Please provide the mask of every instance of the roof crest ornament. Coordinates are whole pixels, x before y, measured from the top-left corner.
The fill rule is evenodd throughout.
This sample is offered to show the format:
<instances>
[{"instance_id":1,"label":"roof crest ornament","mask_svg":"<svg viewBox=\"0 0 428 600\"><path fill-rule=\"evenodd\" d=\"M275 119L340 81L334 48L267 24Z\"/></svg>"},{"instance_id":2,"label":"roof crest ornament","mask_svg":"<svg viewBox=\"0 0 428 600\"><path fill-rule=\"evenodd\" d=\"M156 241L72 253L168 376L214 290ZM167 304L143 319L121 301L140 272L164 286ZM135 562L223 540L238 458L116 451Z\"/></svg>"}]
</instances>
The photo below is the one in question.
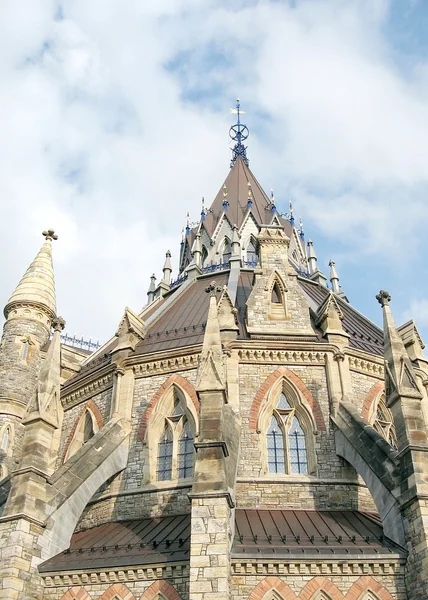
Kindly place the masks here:
<instances>
[{"instance_id":1,"label":"roof crest ornament","mask_svg":"<svg viewBox=\"0 0 428 600\"><path fill-rule=\"evenodd\" d=\"M44 231L43 230L42 235L45 237L46 241L58 240L58 235L56 235L54 230L52 229L48 229Z\"/></svg>"},{"instance_id":2,"label":"roof crest ornament","mask_svg":"<svg viewBox=\"0 0 428 600\"><path fill-rule=\"evenodd\" d=\"M230 110L230 114L237 114L237 123L231 126L229 133L231 139L236 142L232 150L232 158L230 166L232 168L239 156L248 167L249 163L246 153L247 147L242 143L249 137L249 130L247 126L241 122L240 118L245 112L240 109L240 100L236 99L236 108Z\"/></svg>"}]
</instances>

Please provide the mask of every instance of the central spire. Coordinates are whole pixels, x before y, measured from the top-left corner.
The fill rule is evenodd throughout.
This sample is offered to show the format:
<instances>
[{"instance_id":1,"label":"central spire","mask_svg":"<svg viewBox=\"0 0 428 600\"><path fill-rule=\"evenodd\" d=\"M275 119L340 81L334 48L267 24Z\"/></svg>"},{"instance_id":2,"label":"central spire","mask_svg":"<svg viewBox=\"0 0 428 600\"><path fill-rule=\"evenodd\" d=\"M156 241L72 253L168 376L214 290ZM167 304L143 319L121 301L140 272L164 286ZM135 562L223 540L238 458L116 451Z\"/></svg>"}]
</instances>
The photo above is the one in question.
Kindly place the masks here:
<instances>
[{"instance_id":1,"label":"central spire","mask_svg":"<svg viewBox=\"0 0 428 600\"><path fill-rule=\"evenodd\" d=\"M240 100L236 99L236 108L230 110L232 114L237 114L237 123L230 128L229 133L232 140L236 142L232 150L231 169L238 158L241 158L248 167L249 163L246 153L247 147L242 143L249 137L249 130L247 126L241 122L240 118L245 112L240 109Z\"/></svg>"}]
</instances>

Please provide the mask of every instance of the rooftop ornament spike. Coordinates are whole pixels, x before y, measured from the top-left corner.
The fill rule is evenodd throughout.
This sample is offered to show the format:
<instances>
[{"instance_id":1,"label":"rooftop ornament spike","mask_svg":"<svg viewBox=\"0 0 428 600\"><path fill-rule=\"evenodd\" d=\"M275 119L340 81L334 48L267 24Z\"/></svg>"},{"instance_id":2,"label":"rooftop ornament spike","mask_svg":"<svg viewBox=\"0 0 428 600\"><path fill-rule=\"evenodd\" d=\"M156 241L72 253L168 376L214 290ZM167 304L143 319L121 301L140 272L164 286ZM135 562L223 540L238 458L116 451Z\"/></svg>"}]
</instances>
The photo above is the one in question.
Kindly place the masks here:
<instances>
[{"instance_id":1,"label":"rooftop ornament spike","mask_svg":"<svg viewBox=\"0 0 428 600\"><path fill-rule=\"evenodd\" d=\"M242 124L240 118L242 114L246 114L240 108L240 100L236 99L236 108L230 110L231 114L237 115L237 123L230 128L229 133L231 139L236 142L232 150L232 158L230 166L232 168L238 158L241 158L248 167L249 163L246 153L247 147L242 143L249 137L249 128L244 124Z\"/></svg>"},{"instance_id":2,"label":"rooftop ornament spike","mask_svg":"<svg viewBox=\"0 0 428 600\"><path fill-rule=\"evenodd\" d=\"M227 193L227 188L226 183L223 187L223 208L226 212L229 206L229 203L227 199L228 191Z\"/></svg>"},{"instance_id":3,"label":"rooftop ornament spike","mask_svg":"<svg viewBox=\"0 0 428 600\"><path fill-rule=\"evenodd\" d=\"M187 212L186 217L186 235L189 235L190 231L190 216L189 212Z\"/></svg>"},{"instance_id":4,"label":"rooftop ornament spike","mask_svg":"<svg viewBox=\"0 0 428 600\"><path fill-rule=\"evenodd\" d=\"M294 226L295 222L293 205L291 199L289 202L289 211L287 215L286 216L292 226Z\"/></svg>"},{"instance_id":5,"label":"rooftop ornament spike","mask_svg":"<svg viewBox=\"0 0 428 600\"><path fill-rule=\"evenodd\" d=\"M204 197L202 197L201 208L201 217L202 221L205 221L206 217L207 211L205 207L205 202Z\"/></svg>"},{"instance_id":6,"label":"rooftop ornament spike","mask_svg":"<svg viewBox=\"0 0 428 600\"><path fill-rule=\"evenodd\" d=\"M304 240L304 233L303 226L303 222L301 217L299 217L299 230L298 232L301 239Z\"/></svg>"}]
</instances>

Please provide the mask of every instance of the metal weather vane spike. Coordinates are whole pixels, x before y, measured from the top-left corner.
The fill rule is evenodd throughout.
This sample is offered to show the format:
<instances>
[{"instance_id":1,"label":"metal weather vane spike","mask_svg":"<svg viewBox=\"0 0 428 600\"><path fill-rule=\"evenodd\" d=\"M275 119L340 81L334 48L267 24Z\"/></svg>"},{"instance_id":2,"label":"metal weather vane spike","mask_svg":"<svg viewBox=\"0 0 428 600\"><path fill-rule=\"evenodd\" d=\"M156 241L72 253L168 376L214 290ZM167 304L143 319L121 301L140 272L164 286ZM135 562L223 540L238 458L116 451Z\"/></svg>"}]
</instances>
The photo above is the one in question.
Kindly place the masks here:
<instances>
[{"instance_id":1,"label":"metal weather vane spike","mask_svg":"<svg viewBox=\"0 0 428 600\"><path fill-rule=\"evenodd\" d=\"M236 108L230 110L230 114L237 114L237 123L230 128L229 133L231 139L236 142L232 150L232 154L231 167L235 164L236 160L240 157L248 167L249 163L246 153L247 147L242 143L249 137L249 130L247 126L241 122L240 116L246 113L240 109L240 100L237 98L236 104Z\"/></svg>"}]
</instances>

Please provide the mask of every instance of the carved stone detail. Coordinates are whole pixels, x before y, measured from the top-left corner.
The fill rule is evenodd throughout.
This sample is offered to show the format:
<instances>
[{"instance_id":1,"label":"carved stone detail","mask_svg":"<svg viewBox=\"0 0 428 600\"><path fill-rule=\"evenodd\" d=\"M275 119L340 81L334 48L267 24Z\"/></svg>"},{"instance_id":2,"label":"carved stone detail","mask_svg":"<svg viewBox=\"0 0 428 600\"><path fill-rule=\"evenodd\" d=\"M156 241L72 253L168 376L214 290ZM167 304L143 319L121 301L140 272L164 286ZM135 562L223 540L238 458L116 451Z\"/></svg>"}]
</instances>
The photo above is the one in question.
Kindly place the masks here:
<instances>
[{"instance_id":1,"label":"carved stone detail","mask_svg":"<svg viewBox=\"0 0 428 600\"><path fill-rule=\"evenodd\" d=\"M93 396L110 388L113 386L113 373L108 373L102 377L94 381L87 384L75 391L63 397L62 401L64 409L68 409L89 399Z\"/></svg>"},{"instance_id":2,"label":"carved stone detail","mask_svg":"<svg viewBox=\"0 0 428 600\"><path fill-rule=\"evenodd\" d=\"M133 367L136 379L137 378L145 377L154 375L182 370L194 369L198 367L199 357L199 353L190 355L167 358L135 365Z\"/></svg>"},{"instance_id":3,"label":"carved stone detail","mask_svg":"<svg viewBox=\"0 0 428 600\"><path fill-rule=\"evenodd\" d=\"M308 351L278 350L262 349L240 349L238 352L239 361L244 362L259 362L276 363L307 364L325 364L326 352Z\"/></svg>"},{"instance_id":4,"label":"carved stone detail","mask_svg":"<svg viewBox=\"0 0 428 600\"><path fill-rule=\"evenodd\" d=\"M349 366L350 370L358 372L365 374L369 374L382 379L384 378L384 368L383 364L378 364L371 361L358 358L353 356L348 357L349 362Z\"/></svg>"}]
</instances>

